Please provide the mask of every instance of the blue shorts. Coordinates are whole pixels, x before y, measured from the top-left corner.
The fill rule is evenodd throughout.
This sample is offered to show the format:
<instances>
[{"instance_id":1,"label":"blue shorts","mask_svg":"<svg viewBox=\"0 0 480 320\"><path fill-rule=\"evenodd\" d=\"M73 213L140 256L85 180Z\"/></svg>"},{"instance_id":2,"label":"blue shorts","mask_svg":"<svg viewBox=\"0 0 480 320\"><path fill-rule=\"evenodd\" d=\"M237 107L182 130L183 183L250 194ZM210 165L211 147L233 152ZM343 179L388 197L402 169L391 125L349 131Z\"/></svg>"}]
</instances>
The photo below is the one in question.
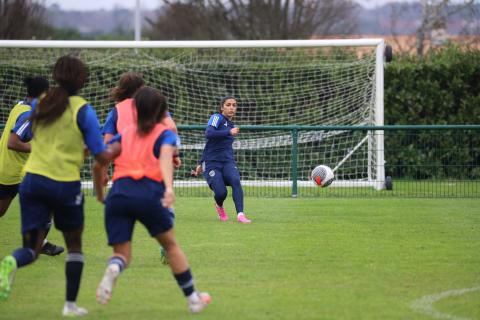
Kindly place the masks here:
<instances>
[{"instance_id":1,"label":"blue shorts","mask_svg":"<svg viewBox=\"0 0 480 320\"><path fill-rule=\"evenodd\" d=\"M13 199L18 194L19 186L21 184L8 185L0 184L0 199L12 198Z\"/></svg>"},{"instance_id":2,"label":"blue shorts","mask_svg":"<svg viewBox=\"0 0 480 320\"><path fill-rule=\"evenodd\" d=\"M84 213L83 209L84 203L84 197L81 191L81 185L80 181L66 182L57 181L40 175L28 173L20 185L20 199L22 230L22 234L32 230L39 229L43 230L51 220L51 216L53 215L55 227L62 231L71 231L83 227L84 223Z\"/></svg>"},{"instance_id":3,"label":"blue shorts","mask_svg":"<svg viewBox=\"0 0 480 320\"><path fill-rule=\"evenodd\" d=\"M215 181L220 181L227 186L231 186L233 181L240 181L240 175L237 167L235 162L231 162L207 161L206 160L204 170L204 176L208 185L211 189Z\"/></svg>"},{"instance_id":4,"label":"blue shorts","mask_svg":"<svg viewBox=\"0 0 480 320\"><path fill-rule=\"evenodd\" d=\"M169 230L173 227L173 211L163 207L160 201L161 197L149 199L125 196L124 195L115 194L106 198L105 215L105 227L107 232L109 245L119 244L131 241L135 222L138 220L145 226L152 237Z\"/></svg>"}]
</instances>

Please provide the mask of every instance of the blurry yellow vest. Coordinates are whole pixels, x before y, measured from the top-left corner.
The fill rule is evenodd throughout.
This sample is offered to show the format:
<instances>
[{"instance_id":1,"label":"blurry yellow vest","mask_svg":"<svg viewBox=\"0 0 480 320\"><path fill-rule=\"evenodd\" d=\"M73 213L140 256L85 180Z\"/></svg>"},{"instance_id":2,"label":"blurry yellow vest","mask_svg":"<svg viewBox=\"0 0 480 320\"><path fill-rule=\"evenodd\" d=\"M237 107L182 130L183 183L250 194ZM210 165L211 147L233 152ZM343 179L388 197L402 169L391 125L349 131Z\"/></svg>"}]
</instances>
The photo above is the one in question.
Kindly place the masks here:
<instances>
[{"instance_id":1,"label":"blurry yellow vest","mask_svg":"<svg viewBox=\"0 0 480 320\"><path fill-rule=\"evenodd\" d=\"M69 104L63 114L53 122L47 125L37 125L33 128L32 151L24 167L25 172L41 175L57 181L80 181L80 170L83 164L84 158L84 143L83 136L77 124L77 116L79 109L88 102L81 97L72 95L69 99Z\"/></svg>"},{"instance_id":2,"label":"blurry yellow vest","mask_svg":"<svg viewBox=\"0 0 480 320\"><path fill-rule=\"evenodd\" d=\"M19 116L23 113L31 110L31 106L23 103L24 102L20 102L11 110L0 140L0 184L9 185L19 184L23 178L22 169L29 155L28 153L19 152L8 149L8 142L11 131L14 127Z\"/></svg>"}]
</instances>

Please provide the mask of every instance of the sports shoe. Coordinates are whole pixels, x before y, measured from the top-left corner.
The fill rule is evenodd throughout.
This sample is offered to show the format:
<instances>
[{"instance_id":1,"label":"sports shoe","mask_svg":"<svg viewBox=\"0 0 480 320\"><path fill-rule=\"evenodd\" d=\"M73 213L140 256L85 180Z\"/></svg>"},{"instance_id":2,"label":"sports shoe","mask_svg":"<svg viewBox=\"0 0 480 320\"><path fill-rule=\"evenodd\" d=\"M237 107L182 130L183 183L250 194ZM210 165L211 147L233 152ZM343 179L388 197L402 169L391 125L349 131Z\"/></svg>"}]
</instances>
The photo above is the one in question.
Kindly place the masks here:
<instances>
[{"instance_id":1,"label":"sports shoe","mask_svg":"<svg viewBox=\"0 0 480 320\"><path fill-rule=\"evenodd\" d=\"M243 213L237 215L237 222L247 224L251 223L251 219L250 221Z\"/></svg>"},{"instance_id":2,"label":"sports shoe","mask_svg":"<svg viewBox=\"0 0 480 320\"><path fill-rule=\"evenodd\" d=\"M17 268L17 264L15 258L10 255L4 258L0 264L0 300L6 300L9 296L11 291L11 287L13 283L15 272Z\"/></svg>"},{"instance_id":3,"label":"sports shoe","mask_svg":"<svg viewBox=\"0 0 480 320\"><path fill-rule=\"evenodd\" d=\"M98 303L103 304L107 304L111 298L113 289L116 279L120 273L119 266L116 264L110 264L107 268L103 277L97 289L96 294L96 299Z\"/></svg>"},{"instance_id":4,"label":"sports shoe","mask_svg":"<svg viewBox=\"0 0 480 320\"><path fill-rule=\"evenodd\" d=\"M58 246L49 242L46 242L43 246L40 252L42 254L48 255L51 256L55 256L60 254L64 252L64 248L60 246Z\"/></svg>"},{"instance_id":5,"label":"sports shoe","mask_svg":"<svg viewBox=\"0 0 480 320\"><path fill-rule=\"evenodd\" d=\"M198 313L202 311L207 305L211 303L211 298L209 294L205 292L201 292L203 293L194 293L195 296L188 297L188 307L190 312L193 313Z\"/></svg>"},{"instance_id":6,"label":"sports shoe","mask_svg":"<svg viewBox=\"0 0 480 320\"><path fill-rule=\"evenodd\" d=\"M70 303L65 303L62 313L63 316L67 317L71 317L84 316L88 314L88 311L84 308L80 307L75 304L71 305L68 304Z\"/></svg>"},{"instance_id":7,"label":"sports shoe","mask_svg":"<svg viewBox=\"0 0 480 320\"><path fill-rule=\"evenodd\" d=\"M167 265L169 264L169 260L165 250L162 246L160 249L160 256L161 262L163 265Z\"/></svg>"},{"instance_id":8,"label":"sports shoe","mask_svg":"<svg viewBox=\"0 0 480 320\"><path fill-rule=\"evenodd\" d=\"M220 220L223 221L227 221L228 219L228 217L226 213L224 208L223 207L219 207L216 203L215 206L215 207Z\"/></svg>"}]
</instances>

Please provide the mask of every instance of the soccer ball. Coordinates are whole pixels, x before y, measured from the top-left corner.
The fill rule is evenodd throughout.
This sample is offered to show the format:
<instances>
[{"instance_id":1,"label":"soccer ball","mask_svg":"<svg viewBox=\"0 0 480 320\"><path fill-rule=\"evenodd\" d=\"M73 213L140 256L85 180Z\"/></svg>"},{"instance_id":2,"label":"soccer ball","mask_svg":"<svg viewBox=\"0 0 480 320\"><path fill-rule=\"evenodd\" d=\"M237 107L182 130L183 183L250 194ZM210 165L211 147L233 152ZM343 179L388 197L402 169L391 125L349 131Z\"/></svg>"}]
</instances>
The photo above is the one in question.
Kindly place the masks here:
<instances>
[{"instance_id":1,"label":"soccer ball","mask_svg":"<svg viewBox=\"0 0 480 320\"><path fill-rule=\"evenodd\" d=\"M314 183L319 186L322 187L326 187L330 185L334 180L334 175L333 170L329 167L325 165L319 165L312 170L311 177Z\"/></svg>"}]
</instances>

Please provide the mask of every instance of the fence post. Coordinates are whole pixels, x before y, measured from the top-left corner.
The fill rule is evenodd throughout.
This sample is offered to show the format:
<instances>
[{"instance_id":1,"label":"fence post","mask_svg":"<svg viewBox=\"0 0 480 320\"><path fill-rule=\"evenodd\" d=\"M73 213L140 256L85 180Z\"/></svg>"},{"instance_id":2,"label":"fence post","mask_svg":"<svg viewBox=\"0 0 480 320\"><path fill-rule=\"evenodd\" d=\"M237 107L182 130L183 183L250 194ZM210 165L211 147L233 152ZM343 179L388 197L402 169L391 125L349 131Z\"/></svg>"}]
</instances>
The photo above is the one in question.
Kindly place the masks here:
<instances>
[{"instance_id":1,"label":"fence post","mask_svg":"<svg viewBox=\"0 0 480 320\"><path fill-rule=\"evenodd\" d=\"M298 130L295 126L291 131L292 137L291 162L291 167L292 189L292 197L297 197L297 189L298 167L297 161L298 157Z\"/></svg>"}]
</instances>

